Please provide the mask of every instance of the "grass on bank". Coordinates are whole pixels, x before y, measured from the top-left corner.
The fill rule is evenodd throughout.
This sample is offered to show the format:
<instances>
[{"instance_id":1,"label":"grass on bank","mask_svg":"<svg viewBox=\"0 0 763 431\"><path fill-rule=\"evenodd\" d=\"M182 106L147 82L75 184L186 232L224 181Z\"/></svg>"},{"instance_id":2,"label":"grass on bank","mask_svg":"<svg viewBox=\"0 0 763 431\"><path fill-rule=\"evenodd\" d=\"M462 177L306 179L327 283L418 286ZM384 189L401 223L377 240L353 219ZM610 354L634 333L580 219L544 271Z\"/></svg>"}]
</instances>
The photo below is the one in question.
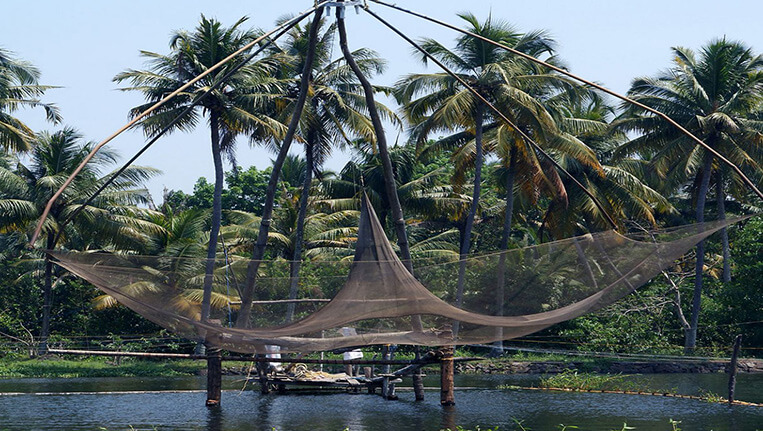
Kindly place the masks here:
<instances>
[{"instance_id":1,"label":"grass on bank","mask_svg":"<svg viewBox=\"0 0 763 431\"><path fill-rule=\"evenodd\" d=\"M88 358L67 359L55 358L14 359L4 358L0 359L0 378L65 378L88 377L162 377L195 375L206 366L203 361L181 360L151 360L128 358L123 358L117 362L113 358L101 357Z\"/></svg>"}]
</instances>

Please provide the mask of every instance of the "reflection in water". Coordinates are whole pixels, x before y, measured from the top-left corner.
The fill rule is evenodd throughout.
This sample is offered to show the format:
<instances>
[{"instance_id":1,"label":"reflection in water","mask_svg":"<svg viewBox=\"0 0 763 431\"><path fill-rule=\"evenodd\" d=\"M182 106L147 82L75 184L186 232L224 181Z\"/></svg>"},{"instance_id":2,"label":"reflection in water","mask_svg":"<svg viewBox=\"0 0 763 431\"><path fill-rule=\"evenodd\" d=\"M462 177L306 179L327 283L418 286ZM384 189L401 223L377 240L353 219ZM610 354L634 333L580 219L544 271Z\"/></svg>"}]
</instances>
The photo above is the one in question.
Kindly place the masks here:
<instances>
[{"instance_id":1,"label":"reflection in water","mask_svg":"<svg viewBox=\"0 0 763 431\"><path fill-rule=\"evenodd\" d=\"M441 426L442 429L456 430L457 425L456 416L456 406L443 406L441 415L442 419Z\"/></svg>"},{"instance_id":2,"label":"reflection in water","mask_svg":"<svg viewBox=\"0 0 763 431\"><path fill-rule=\"evenodd\" d=\"M440 407L438 391L427 391L425 402L415 402L412 391L400 391L400 401L384 401L379 396L338 394L330 395L262 395L256 390L240 391L241 383L227 379L221 408L209 409L204 406L204 392L183 392L144 394L17 395L0 397L0 430L94 430L102 427L110 431L131 429L168 431L321 430L381 431L392 430L437 430L462 426L468 429L495 427L505 430L516 429L515 420L534 430L557 429L558 424L575 425L587 430L619 430L625 422L638 430L671 429L667 419L679 419L684 430L713 430L717 431L754 430L763 422L763 409L727 406L696 401L658 397L603 394L495 390L499 384L524 384L538 377L516 376L457 376L456 387L468 386L478 389L456 391L457 405L446 409ZM177 390L202 388L203 381L196 379L137 379L38 379L0 380L0 392L25 391L93 391L100 387L109 390L157 390L159 385ZM675 376L659 376L663 384L674 387L697 387L699 382L722 382L723 376ZM763 383L763 376L740 375L740 387L751 393ZM434 375L425 381L426 386L434 386L437 380Z\"/></svg>"},{"instance_id":3,"label":"reflection in water","mask_svg":"<svg viewBox=\"0 0 763 431\"><path fill-rule=\"evenodd\" d=\"M222 410L219 405L214 407L207 407L207 418L208 416L207 425L207 431L224 431L224 419L223 421L224 416Z\"/></svg>"}]
</instances>

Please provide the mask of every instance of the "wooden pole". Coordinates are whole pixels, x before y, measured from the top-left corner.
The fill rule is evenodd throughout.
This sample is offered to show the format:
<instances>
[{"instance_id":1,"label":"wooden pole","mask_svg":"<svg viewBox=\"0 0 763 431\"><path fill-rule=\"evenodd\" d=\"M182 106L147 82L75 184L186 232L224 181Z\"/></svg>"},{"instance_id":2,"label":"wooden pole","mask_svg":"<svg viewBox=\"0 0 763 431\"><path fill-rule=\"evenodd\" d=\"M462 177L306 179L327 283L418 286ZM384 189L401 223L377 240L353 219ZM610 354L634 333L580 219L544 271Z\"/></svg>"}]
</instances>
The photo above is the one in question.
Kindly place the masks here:
<instances>
[{"instance_id":1,"label":"wooden pole","mask_svg":"<svg viewBox=\"0 0 763 431\"><path fill-rule=\"evenodd\" d=\"M453 346L449 346L442 349L443 353L443 356L441 360L441 406L451 406L455 405L454 388L454 350Z\"/></svg>"},{"instance_id":2,"label":"wooden pole","mask_svg":"<svg viewBox=\"0 0 763 431\"><path fill-rule=\"evenodd\" d=\"M424 386L420 367L412 376L412 380L415 397L415 401L424 401ZM420 350L418 346L415 349L415 358L418 362L421 359Z\"/></svg>"},{"instance_id":3,"label":"wooden pole","mask_svg":"<svg viewBox=\"0 0 763 431\"><path fill-rule=\"evenodd\" d=\"M729 390L728 400L729 404L733 404L734 400L736 380L737 369L737 365L739 353L741 347L741 343L742 335L737 335L735 339L731 360L729 366L729 377L728 392Z\"/></svg>"},{"instance_id":4,"label":"wooden pole","mask_svg":"<svg viewBox=\"0 0 763 431\"><path fill-rule=\"evenodd\" d=\"M267 395L269 392L269 387L268 376L267 363L259 361L256 365L257 370L259 379L261 392L263 395ZM271 358L267 358L263 355L255 355L259 358L262 358L266 359L271 360Z\"/></svg>"},{"instance_id":5,"label":"wooden pole","mask_svg":"<svg viewBox=\"0 0 763 431\"><path fill-rule=\"evenodd\" d=\"M218 407L221 402L222 370L222 361L221 350L217 348L208 349L207 362L207 396L206 405L209 407Z\"/></svg>"},{"instance_id":6,"label":"wooden pole","mask_svg":"<svg viewBox=\"0 0 763 431\"><path fill-rule=\"evenodd\" d=\"M382 394L383 398L387 399L389 389L390 381L389 377L387 376L390 372L390 365L383 365L382 372L385 376L382 381ZM386 361L391 359L390 352L390 345L384 345L382 349L382 360Z\"/></svg>"}]
</instances>

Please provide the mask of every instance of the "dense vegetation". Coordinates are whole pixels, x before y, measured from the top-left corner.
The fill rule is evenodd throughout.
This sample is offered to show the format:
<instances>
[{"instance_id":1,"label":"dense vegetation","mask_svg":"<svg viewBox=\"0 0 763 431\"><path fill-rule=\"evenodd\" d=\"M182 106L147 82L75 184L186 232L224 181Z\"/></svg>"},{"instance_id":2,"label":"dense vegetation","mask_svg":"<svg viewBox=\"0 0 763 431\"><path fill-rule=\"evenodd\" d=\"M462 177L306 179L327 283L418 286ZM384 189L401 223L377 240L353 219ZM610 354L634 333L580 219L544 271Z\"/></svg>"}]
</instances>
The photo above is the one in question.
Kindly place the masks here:
<instances>
[{"instance_id":1,"label":"dense vegetation","mask_svg":"<svg viewBox=\"0 0 763 431\"><path fill-rule=\"evenodd\" d=\"M123 253L202 258L231 253L252 257L258 237L267 234L265 258L304 262L349 257L355 240L359 191L365 188L388 232L411 256L457 260L462 255L519 247L609 228L607 213L622 232L634 232L756 212L760 203L732 170L654 115L629 105L617 106L604 96L563 76L465 35L452 48L433 40L422 40L423 49L453 69L459 78L442 73L407 75L392 88L374 86L397 104L396 108L376 102L370 111L358 71L371 77L384 71L384 60L367 48L351 52L354 63L332 56L337 26L322 23L315 46L308 43L311 26L297 27L246 66L221 68L139 123L149 138L163 132L208 126L216 171L215 180L199 179L191 191L168 191L161 202L150 201L144 183L158 172L146 167L132 167L110 184L105 183L120 157L103 150L56 203L44 223L36 249L106 250ZM49 87L39 84L39 70L0 49L0 339L10 350L31 353L62 340L113 344L116 335L132 336L134 345L167 338L161 330L50 262L45 254L25 248L49 198L93 146L70 127L58 128L62 119L56 107L38 100ZM758 218L737 224L708 240L642 289L612 307L512 342L517 346L628 352L725 354L735 334L743 334L747 356L760 354L763 342L760 312L763 307L763 222ZM718 38L697 50L674 47L674 61L662 75L634 78L629 96L664 112L728 158L757 184L763 183L763 58L743 43ZM114 80L146 96L146 103L129 112L132 117L256 37L257 31L244 29L245 18L228 27L204 16L196 29L174 33L169 55L146 53L149 69L120 72ZM466 29L561 66L555 43L544 31L521 32L503 21L463 14ZM274 167L224 168L223 156L234 162L237 138L280 152ZM19 107L43 108L56 131L31 131L16 115ZM374 132L377 115L388 127L409 130L409 140L388 149ZM211 292L211 268L206 268L208 282L198 300L210 308L241 299L229 292ZM323 170L323 162L338 147L353 154L340 173ZM188 345L175 339L142 347L178 351ZM289 272L308 280L318 269L292 263ZM288 155L288 134L303 146L304 156ZM395 223L398 199L408 223L402 231ZM316 289L313 283L294 283L288 295L295 298L299 289ZM334 286L326 286L304 296L331 297ZM225 76L228 80L195 105L196 99ZM523 137L529 136L554 159L552 163ZM311 87L302 109L298 96L303 85ZM476 88L480 98L462 88L460 78ZM511 124L489 110L486 102L499 108ZM585 194L561 168L571 174L592 193ZM393 173L397 192L393 200L388 187ZM86 201L101 186L105 190L93 201ZM260 228L273 211L267 233Z\"/></svg>"}]
</instances>

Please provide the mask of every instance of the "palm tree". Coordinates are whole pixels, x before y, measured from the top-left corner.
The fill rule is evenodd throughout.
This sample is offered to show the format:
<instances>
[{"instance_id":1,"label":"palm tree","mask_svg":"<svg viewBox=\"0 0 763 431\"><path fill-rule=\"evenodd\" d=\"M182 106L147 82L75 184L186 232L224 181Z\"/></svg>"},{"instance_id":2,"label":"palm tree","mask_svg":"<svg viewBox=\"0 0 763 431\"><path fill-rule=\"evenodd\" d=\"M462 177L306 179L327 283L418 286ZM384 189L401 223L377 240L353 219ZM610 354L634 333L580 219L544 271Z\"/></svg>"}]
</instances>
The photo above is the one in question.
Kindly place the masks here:
<instances>
[{"instance_id":1,"label":"palm tree","mask_svg":"<svg viewBox=\"0 0 763 431\"><path fill-rule=\"evenodd\" d=\"M674 66L666 73L655 78L636 78L628 93L639 102L665 113L745 171L759 173L763 138L763 126L752 118L753 112L758 109L763 98L763 57L754 54L750 48L740 42L728 41L724 38L711 41L697 55L689 48L673 47ZM665 189L672 192L686 187L696 203L696 220L701 223L705 218L705 206L712 177L715 172L720 207L718 215L725 216L723 205L725 201L724 184L726 174L711 154L677 132L667 122L630 105L616 125L622 130L642 134L618 148L618 155L637 155L650 161L659 175ZM695 348L703 282L704 241L698 244L690 327L685 333L685 347L688 352ZM728 241L723 233L724 255L728 256Z\"/></svg>"},{"instance_id":2,"label":"palm tree","mask_svg":"<svg viewBox=\"0 0 763 431\"><path fill-rule=\"evenodd\" d=\"M534 152L518 133L491 113L487 105L467 89L460 86L458 80L446 73L410 75L399 82L396 95L403 104L406 116L413 125L412 135L424 152L451 150L457 169L456 182L463 183L470 168L475 169L472 202L463 224L461 247L462 260L469 253L471 246L471 235L480 203L484 150L503 146L501 154L509 171L506 179L513 184L506 187L507 195L506 218L510 227L512 214L513 192L518 157L523 156L530 162L523 164L538 174L544 171ZM429 38L420 43L424 49L454 71L483 97L498 108L521 128L541 142L551 142L550 137L557 135L557 126L541 102L540 96L549 93L550 88L573 88L572 84L558 76L550 74L528 62L513 57L502 50L471 36L460 36L453 51ZM537 31L521 34L507 23L489 18L483 23L470 13L458 15L467 22L467 30L534 56L552 54L554 43L545 32ZM455 302L461 305L465 279L465 264L461 263ZM437 132L456 132L424 148L428 137ZM573 140L572 144L592 164L596 164L592 152Z\"/></svg>"},{"instance_id":3,"label":"palm tree","mask_svg":"<svg viewBox=\"0 0 763 431\"><path fill-rule=\"evenodd\" d=\"M625 135L610 129L609 122L616 110L594 94L592 98L577 100L562 99L553 101L557 123L563 133L583 142L594 151L601 165L594 166L583 163L577 158L567 153L556 152L557 162L586 187L603 205L605 211L623 228L626 221L643 221L653 226L657 224L655 213L668 213L674 211L667 199L641 179L647 177L646 167L643 160L624 158L615 159L612 154L626 139ZM573 185L567 176L559 176L566 193L566 202L552 200L546 210L541 227L541 233L548 232L553 239L559 239L586 232L606 229L611 227L592 198Z\"/></svg>"},{"instance_id":4,"label":"palm tree","mask_svg":"<svg viewBox=\"0 0 763 431\"><path fill-rule=\"evenodd\" d=\"M38 83L40 73L38 69L26 62L13 58L10 52L0 48L0 148L11 151L28 151L35 139L35 133L21 121L10 115L20 108L25 107L42 107L45 111L48 120L57 123L61 121L61 117L55 105L44 103L38 99L45 91L55 87L40 85Z\"/></svg>"},{"instance_id":5,"label":"palm tree","mask_svg":"<svg viewBox=\"0 0 763 431\"><path fill-rule=\"evenodd\" d=\"M195 310L200 310L203 297L203 287L206 269L204 258L209 240L206 228L209 223L210 211L196 208L178 211L165 204L157 211L148 212L142 216L148 226L154 226L151 231L146 232L146 240L139 251L140 255L160 257L156 259L142 259L140 265L166 273L172 287L182 291L181 297ZM238 297L227 292L213 291L211 295L210 308L217 309L230 308L230 303L237 301ZM117 299L105 293L92 300L96 309L104 309L118 306ZM145 289L145 283L135 283L136 289ZM226 275L214 274L219 279ZM140 290L136 290L136 296L140 296ZM124 289L130 289L129 285Z\"/></svg>"},{"instance_id":6,"label":"palm tree","mask_svg":"<svg viewBox=\"0 0 763 431\"><path fill-rule=\"evenodd\" d=\"M247 270L246 283L242 291L242 303L236 323L237 327L248 327L250 323L252 305L251 300L255 290L260 262L264 255L272 217L281 169L286 158L298 128L309 90L311 73L316 51L320 21L324 8L319 8L314 14L309 33L308 44L300 80L299 88L287 129L280 146L277 157L273 162L273 168L268 183L257 240Z\"/></svg>"},{"instance_id":7,"label":"palm tree","mask_svg":"<svg viewBox=\"0 0 763 431\"><path fill-rule=\"evenodd\" d=\"M448 222L460 218L468 209L471 198L466 195L454 192L453 187L445 183L446 172L444 168L433 169L420 175L415 168L420 163L416 156L414 148L409 146L401 147L390 148L389 154L395 177L398 194L401 204L415 219L433 222ZM321 183L319 193L320 197L316 204L328 210L359 209L362 191L367 193L382 224L388 227L391 223L391 206L385 187L386 180L381 160L376 154L368 150L358 150L358 158L347 163L337 176L327 177Z\"/></svg>"},{"instance_id":8,"label":"palm tree","mask_svg":"<svg viewBox=\"0 0 763 431\"><path fill-rule=\"evenodd\" d=\"M214 265L222 212L221 200L224 177L222 158L223 152L233 158L236 138L244 133L256 139L271 139L282 135L284 126L268 115L270 105L281 88L278 79L274 77L279 63L273 59L265 59L243 66L227 78L225 85L221 85L196 104L197 109L190 110L173 126L172 130L187 131L194 128L202 116L208 117L212 154L215 170L215 182L210 239L208 244L206 278L204 286L205 296L202 312L202 321L209 317L209 299L211 294ZM171 37L170 54L164 55L143 51L141 55L149 60L149 70L129 70L118 75L113 79L119 83L128 80L132 86L122 89L142 92L147 100L146 104L133 108L129 114L134 117L181 86L256 39L258 35L256 31L240 29L247 20L244 16L227 29L214 19L208 19L202 15L200 23L193 32L177 31ZM156 135L195 102L197 98L239 65L234 62L229 62L162 106L140 123L148 137Z\"/></svg>"},{"instance_id":9,"label":"palm tree","mask_svg":"<svg viewBox=\"0 0 763 431\"><path fill-rule=\"evenodd\" d=\"M318 30L320 34L316 43L309 84L310 88L300 123L300 134L305 146L305 169L302 176L302 190L299 201L290 293L290 300L296 297L302 251L302 240L313 174L320 175L320 168L329 155L334 145L345 146L360 138L372 144L375 140L371 121L366 115L365 100L360 86L350 67L341 59L331 59L332 49L337 24L330 25L323 31L323 19ZM291 93L295 94L299 88L299 79L305 65L309 43L309 28L296 25L288 34L282 46L275 45L273 51L290 59L286 74L293 82ZM380 73L384 70L384 62L372 50L360 49L351 53L365 74ZM389 121L398 122L393 112L380 103L377 107ZM287 314L293 316L293 306L289 306ZM292 109L285 109L284 113L291 113Z\"/></svg>"},{"instance_id":10,"label":"palm tree","mask_svg":"<svg viewBox=\"0 0 763 431\"><path fill-rule=\"evenodd\" d=\"M61 226L111 175L99 176L100 168L116 161L116 153L101 150L92 160L52 208L43 226L39 247L49 251L66 245L78 249L89 248L140 249L145 240L144 232L152 232L153 226L134 216L144 212L133 205L148 203L148 192L139 185L158 172L150 168L132 167L108 187L99 197L86 207L66 226ZM41 133L34 144L29 166L18 161L14 169L0 168L0 232L19 231L31 235L49 199L91 150L95 143L82 143L82 136L73 129L67 128L53 134ZM50 323L54 269L52 262L47 254L43 258L44 271L43 290L43 313L40 350L44 352L50 331Z\"/></svg>"}]
</instances>

